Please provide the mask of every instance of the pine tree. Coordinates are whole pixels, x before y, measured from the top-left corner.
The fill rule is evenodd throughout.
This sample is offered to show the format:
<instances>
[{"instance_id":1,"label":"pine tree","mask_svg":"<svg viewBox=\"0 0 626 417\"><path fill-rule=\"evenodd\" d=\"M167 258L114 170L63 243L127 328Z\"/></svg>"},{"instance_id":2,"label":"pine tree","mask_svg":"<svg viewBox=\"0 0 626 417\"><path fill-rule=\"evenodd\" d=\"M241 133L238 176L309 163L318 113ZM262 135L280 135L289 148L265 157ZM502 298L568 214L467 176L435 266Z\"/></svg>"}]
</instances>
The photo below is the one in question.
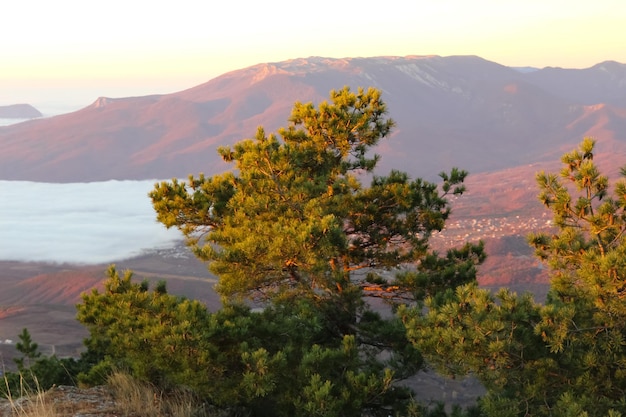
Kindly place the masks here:
<instances>
[{"instance_id":1,"label":"pine tree","mask_svg":"<svg viewBox=\"0 0 626 417\"><path fill-rule=\"evenodd\" d=\"M382 280L374 272L407 264L415 264L429 256L428 240L432 232L442 230L450 212L446 194L462 194L466 172L455 169L449 174L442 174L443 188L422 179L411 180L406 173L393 171L386 177L374 176L370 187L364 187L360 179L374 170L380 157L368 154L372 147L389 135L394 122L386 117L386 108L377 90L360 91L355 94L346 89L331 92L331 103L322 102L317 110L312 104L295 103L288 128L279 129L280 139L259 128L256 138L237 143L233 148L223 147L218 150L225 161L235 163L236 171L210 177L190 177L188 182L171 181L158 184L150 194L159 220L168 227L178 227L183 233L199 258L210 262L210 269L220 277L218 291L227 299L242 297L264 301L287 296L309 297L321 301L337 299L352 315L366 278ZM469 247L426 264L438 272L447 266L470 265L469 269L448 284L470 280L481 248ZM393 282L407 290L412 280ZM357 276L357 271L374 271L369 275L364 273ZM391 282L378 282L388 288Z\"/></svg>"},{"instance_id":2,"label":"pine tree","mask_svg":"<svg viewBox=\"0 0 626 417\"><path fill-rule=\"evenodd\" d=\"M23 328L22 332L18 336L20 341L16 343L16 347L17 351L21 353L22 357L13 359L18 366L18 370L21 372L29 368L41 355L38 344L33 341L31 336L27 328Z\"/></svg>"},{"instance_id":3,"label":"pine tree","mask_svg":"<svg viewBox=\"0 0 626 417\"><path fill-rule=\"evenodd\" d=\"M224 161L234 164L234 171L210 177L192 175L187 182L175 180L158 184L150 194L159 222L182 231L192 249L220 279L217 288L227 306L250 299L266 307L264 314L272 315L290 329L316 328L299 339L295 330L288 339L274 329L261 338L259 358L276 358L278 372L274 375L253 367L249 378L263 381L256 392L275 406L274 415L294 415L294 398L302 394L300 410L329 407L325 415L360 415L366 409L370 413L383 412L394 400L392 381L412 373L422 365L419 353L408 343L403 327L397 318L384 319L364 301L370 295L408 303L475 279L476 265L484 259L482 245L467 245L442 256L428 248L430 234L443 228L451 210L446 196L463 194L466 172L457 169L441 174L441 186L418 178L412 180L405 172L393 171L386 176L374 175L379 157L371 152L381 139L388 137L395 123L389 118L380 92L374 89L352 92L346 88L330 93L330 102L321 102L317 108L312 104L295 103L288 126L269 136L260 127L255 137L218 150ZM364 186L361 180L371 178L371 186ZM282 348L272 341L281 340ZM276 381L290 381L287 386Z\"/></svg>"},{"instance_id":4,"label":"pine tree","mask_svg":"<svg viewBox=\"0 0 626 417\"><path fill-rule=\"evenodd\" d=\"M199 302L168 294L165 284L159 283L153 292L146 282L134 283L132 272L128 271L121 276L112 265L108 271L108 277L103 293L95 289L89 294L83 295L81 304L77 306L78 313L77 318L91 333L85 341L87 350L82 359L91 365L88 372L80 376L81 382L94 383L103 383L111 370L128 370L134 377L166 387L178 384L197 387L207 384L211 369L207 359L213 352L204 337L206 328L211 322L209 313L204 305Z\"/></svg>"},{"instance_id":5,"label":"pine tree","mask_svg":"<svg viewBox=\"0 0 626 417\"><path fill-rule=\"evenodd\" d=\"M483 412L491 416L562 416L577 415L600 416L626 413L626 306L624 299L626 283L626 180L622 177L611 190L608 178L600 173L593 159L595 142L587 137L578 148L562 157L564 166L559 175L542 172L537 175L541 202L552 211L556 233L539 233L529 236L529 241L540 258L550 267L551 279L550 290L545 304L536 303L529 294L520 296L503 289L495 295L472 284L464 285L440 298L429 297L425 303L427 311L406 309L402 311L409 337L438 369L449 374L474 373L487 388L490 394L482 401ZM626 178L626 169L622 169L622 176Z\"/></svg>"},{"instance_id":6,"label":"pine tree","mask_svg":"<svg viewBox=\"0 0 626 417\"><path fill-rule=\"evenodd\" d=\"M555 225L560 229L555 235L539 234L531 236L530 240L540 258L546 261L551 268L551 287L547 303L536 331L540 333L552 352L558 353L560 362L566 365L566 379L573 381L575 398L587 399L581 404L594 410L607 410L626 398L626 240L626 178L620 179L611 190L608 177L601 174L594 161L595 141L587 137L577 149L563 156L563 168L559 175L540 173L537 178L541 190L540 199L553 213ZM619 411L626 412L626 403L620 403ZM620 173L626 177L626 167Z\"/></svg>"},{"instance_id":7,"label":"pine tree","mask_svg":"<svg viewBox=\"0 0 626 417\"><path fill-rule=\"evenodd\" d=\"M24 328L18 337L20 341L16 344L16 348L23 356L13 359L18 368L18 372L8 372L4 374L4 382L0 387L0 396L7 397L15 397L28 394L37 390L46 390L56 384L61 385L69 385L74 383L76 377L82 365L72 358L58 358L54 355L50 356L43 356L39 349L38 344L33 341L28 329Z\"/></svg>"}]
</instances>

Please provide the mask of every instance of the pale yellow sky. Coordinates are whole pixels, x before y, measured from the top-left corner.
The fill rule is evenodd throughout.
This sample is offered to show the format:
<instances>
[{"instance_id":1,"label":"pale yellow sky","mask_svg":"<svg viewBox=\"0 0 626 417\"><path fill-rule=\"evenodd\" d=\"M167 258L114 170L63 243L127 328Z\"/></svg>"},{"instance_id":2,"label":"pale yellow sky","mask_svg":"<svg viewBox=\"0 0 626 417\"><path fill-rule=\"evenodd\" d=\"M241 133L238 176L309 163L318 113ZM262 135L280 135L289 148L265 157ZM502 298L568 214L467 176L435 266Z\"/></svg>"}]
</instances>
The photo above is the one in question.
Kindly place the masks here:
<instances>
[{"instance_id":1,"label":"pale yellow sky","mask_svg":"<svg viewBox=\"0 0 626 417\"><path fill-rule=\"evenodd\" d=\"M95 2L80 0L19 0L2 6L3 21L0 28L0 105L18 102L70 102L76 106L89 104L99 96L123 96L173 92L195 86L223 73L255 64L309 56L342 57L390 55L475 55L509 66L586 68L607 59L626 63L626 0L529 0L521 1L499 0L352 0L324 0L297 2L282 0L227 0L213 1L111 0Z\"/></svg>"}]
</instances>

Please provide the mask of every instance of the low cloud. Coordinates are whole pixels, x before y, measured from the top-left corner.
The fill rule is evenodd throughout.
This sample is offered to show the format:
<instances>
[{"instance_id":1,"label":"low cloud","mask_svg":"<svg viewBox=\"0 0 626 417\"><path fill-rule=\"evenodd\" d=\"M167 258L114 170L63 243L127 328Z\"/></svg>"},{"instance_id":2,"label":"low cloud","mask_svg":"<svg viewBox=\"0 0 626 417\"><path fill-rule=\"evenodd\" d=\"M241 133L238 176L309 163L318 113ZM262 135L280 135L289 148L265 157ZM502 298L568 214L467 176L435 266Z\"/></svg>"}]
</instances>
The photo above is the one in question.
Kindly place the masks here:
<instances>
[{"instance_id":1,"label":"low cloud","mask_svg":"<svg viewBox=\"0 0 626 417\"><path fill-rule=\"evenodd\" d=\"M168 230L156 220L156 214L147 195L156 181L112 181L89 183L56 184L19 181L0 181L0 260L35 261L90 264L113 262L134 256L148 249L172 247L182 239L181 233L173 229Z\"/></svg>"}]
</instances>

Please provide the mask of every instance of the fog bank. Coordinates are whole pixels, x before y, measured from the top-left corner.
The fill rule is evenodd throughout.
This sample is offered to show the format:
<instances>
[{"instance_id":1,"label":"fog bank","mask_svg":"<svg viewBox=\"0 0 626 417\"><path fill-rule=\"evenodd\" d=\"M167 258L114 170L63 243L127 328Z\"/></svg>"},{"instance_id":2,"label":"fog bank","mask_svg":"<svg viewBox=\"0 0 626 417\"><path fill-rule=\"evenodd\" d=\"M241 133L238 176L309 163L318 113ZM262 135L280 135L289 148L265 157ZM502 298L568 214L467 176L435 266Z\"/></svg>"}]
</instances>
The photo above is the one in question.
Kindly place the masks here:
<instances>
[{"instance_id":1,"label":"fog bank","mask_svg":"<svg viewBox=\"0 0 626 417\"><path fill-rule=\"evenodd\" d=\"M131 257L149 249L171 247L183 238L177 230L168 230L156 221L156 215L147 196L156 181L146 181L112 181L88 183L57 184L20 181L0 181L0 260L37 261L90 264L106 263Z\"/></svg>"}]
</instances>

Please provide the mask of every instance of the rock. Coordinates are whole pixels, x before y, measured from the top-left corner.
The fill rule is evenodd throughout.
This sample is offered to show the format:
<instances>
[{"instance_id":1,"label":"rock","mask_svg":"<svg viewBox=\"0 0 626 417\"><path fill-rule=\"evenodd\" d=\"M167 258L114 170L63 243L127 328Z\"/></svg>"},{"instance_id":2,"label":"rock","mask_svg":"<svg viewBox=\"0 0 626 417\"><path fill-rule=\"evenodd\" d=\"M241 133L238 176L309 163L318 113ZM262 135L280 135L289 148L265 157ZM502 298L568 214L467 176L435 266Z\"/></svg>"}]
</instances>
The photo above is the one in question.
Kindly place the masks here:
<instances>
[{"instance_id":1,"label":"rock","mask_svg":"<svg viewBox=\"0 0 626 417\"><path fill-rule=\"evenodd\" d=\"M101 386L86 389L82 389L72 386L57 386L45 392L10 400L0 399L0 417L47 415L52 411L57 415L61 416L84 417L116 415L121 415L120 410L107 387Z\"/></svg>"}]
</instances>

